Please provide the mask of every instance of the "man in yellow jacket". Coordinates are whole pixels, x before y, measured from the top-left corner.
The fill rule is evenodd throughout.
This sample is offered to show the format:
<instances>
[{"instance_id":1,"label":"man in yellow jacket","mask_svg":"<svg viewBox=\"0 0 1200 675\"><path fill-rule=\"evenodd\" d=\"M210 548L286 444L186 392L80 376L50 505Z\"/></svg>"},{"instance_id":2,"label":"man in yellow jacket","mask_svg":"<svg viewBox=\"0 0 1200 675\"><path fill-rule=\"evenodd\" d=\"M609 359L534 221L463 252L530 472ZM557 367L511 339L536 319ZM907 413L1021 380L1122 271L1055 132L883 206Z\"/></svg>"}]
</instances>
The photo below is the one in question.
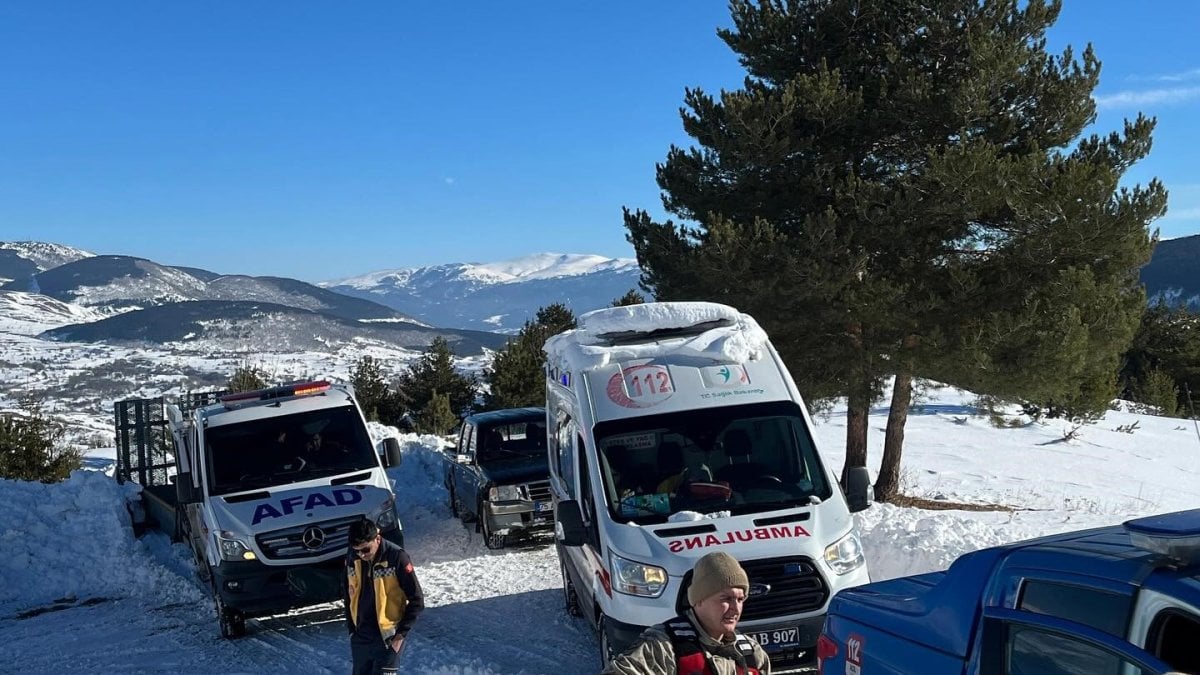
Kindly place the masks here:
<instances>
[{"instance_id":1,"label":"man in yellow jacket","mask_svg":"<svg viewBox=\"0 0 1200 675\"><path fill-rule=\"evenodd\" d=\"M401 548L383 538L374 522L365 518L352 524L349 531L350 548L346 561L347 582L345 600L347 626L350 633L354 675L378 675L397 672L397 663L407 635L424 606L423 595L408 554Z\"/></svg>"}]
</instances>

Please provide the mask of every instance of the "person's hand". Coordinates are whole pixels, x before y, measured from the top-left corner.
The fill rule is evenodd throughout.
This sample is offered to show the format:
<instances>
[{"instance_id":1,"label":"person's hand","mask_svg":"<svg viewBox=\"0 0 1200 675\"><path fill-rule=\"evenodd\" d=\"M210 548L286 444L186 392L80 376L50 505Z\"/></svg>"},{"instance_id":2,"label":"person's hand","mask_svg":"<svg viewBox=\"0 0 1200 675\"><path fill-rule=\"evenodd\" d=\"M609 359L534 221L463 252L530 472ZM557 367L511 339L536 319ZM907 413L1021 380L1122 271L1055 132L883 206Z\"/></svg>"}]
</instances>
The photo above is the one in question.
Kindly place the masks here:
<instances>
[{"instance_id":1,"label":"person's hand","mask_svg":"<svg viewBox=\"0 0 1200 675\"><path fill-rule=\"evenodd\" d=\"M398 653L401 649L404 643L405 638L398 634L392 637L390 643L391 647L394 651Z\"/></svg>"}]
</instances>

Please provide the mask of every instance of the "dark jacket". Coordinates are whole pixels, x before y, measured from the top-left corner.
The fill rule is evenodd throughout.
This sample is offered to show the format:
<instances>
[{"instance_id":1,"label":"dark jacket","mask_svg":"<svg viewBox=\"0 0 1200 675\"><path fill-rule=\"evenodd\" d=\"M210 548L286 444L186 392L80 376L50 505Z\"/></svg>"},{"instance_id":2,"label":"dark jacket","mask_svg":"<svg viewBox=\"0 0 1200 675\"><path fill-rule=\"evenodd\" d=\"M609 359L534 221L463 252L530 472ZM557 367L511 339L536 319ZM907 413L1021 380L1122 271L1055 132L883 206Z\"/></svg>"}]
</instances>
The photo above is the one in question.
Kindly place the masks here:
<instances>
[{"instance_id":1,"label":"dark jacket","mask_svg":"<svg viewBox=\"0 0 1200 675\"><path fill-rule=\"evenodd\" d=\"M382 540L374 561L366 561L350 550L346 559L347 584L345 597L346 619L349 632L355 633L362 585L364 579L372 583L374 602L374 615L378 623L379 632L386 641L396 635L406 636L424 607L423 594L408 555L403 549L386 540Z\"/></svg>"}]
</instances>

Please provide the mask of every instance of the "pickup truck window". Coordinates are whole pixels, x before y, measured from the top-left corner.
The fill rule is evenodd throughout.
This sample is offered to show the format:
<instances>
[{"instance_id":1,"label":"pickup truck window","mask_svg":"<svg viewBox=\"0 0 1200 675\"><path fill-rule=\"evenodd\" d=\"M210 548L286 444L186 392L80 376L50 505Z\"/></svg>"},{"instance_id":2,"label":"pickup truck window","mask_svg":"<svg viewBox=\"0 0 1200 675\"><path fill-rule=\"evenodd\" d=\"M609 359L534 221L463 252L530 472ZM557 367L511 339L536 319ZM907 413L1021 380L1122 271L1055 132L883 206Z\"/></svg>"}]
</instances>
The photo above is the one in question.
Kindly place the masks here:
<instances>
[{"instance_id":1,"label":"pickup truck window","mask_svg":"<svg viewBox=\"0 0 1200 675\"><path fill-rule=\"evenodd\" d=\"M1155 671L1146 669L1120 655L1069 635L1048 631L1032 626L1010 625L1005 652L1005 675L1156 675Z\"/></svg>"},{"instance_id":2,"label":"pickup truck window","mask_svg":"<svg viewBox=\"0 0 1200 675\"><path fill-rule=\"evenodd\" d=\"M1200 620L1179 610L1165 610L1156 617L1148 633L1147 640L1147 649L1179 672L1195 673L1200 672L1200 651L1197 647L1200 643Z\"/></svg>"},{"instance_id":3,"label":"pickup truck window","mask_svg":"<svg viewBox=\"0 0 1200 675\"><path fill-rule=\"evenodd\" d=\"M1077 585L1029 579L1024 582L1018 604L1018 609L1058 617L1093 627L1118 637L1123 637L1127 634L1132 601L1130 596Z\"/></svg>"}]
</instances>

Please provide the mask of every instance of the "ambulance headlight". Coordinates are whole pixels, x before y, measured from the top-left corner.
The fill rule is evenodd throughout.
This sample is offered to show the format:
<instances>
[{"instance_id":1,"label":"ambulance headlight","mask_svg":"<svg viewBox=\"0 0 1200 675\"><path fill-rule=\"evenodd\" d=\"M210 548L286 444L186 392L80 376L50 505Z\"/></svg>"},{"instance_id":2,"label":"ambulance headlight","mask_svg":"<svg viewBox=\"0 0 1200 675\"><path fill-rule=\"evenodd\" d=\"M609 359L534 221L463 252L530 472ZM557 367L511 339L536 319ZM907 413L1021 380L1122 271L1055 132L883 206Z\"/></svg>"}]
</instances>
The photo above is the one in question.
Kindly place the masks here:
<instances>
[{"instance_id":1,"label":"ambulance headlight","mask_svg":"<svg viewBox=\"0 0 1200 675\"><path fill-rule=\"evenodd\" d=\"M855 532L852 531L825 549L824 556L825 561L834 572L840 575L848 573L862 566L865 562L865 558L860 540Z\"/></svg>"},{"instance_id":2,"label":"ambulance headlight","mask_svg":"<svg viewBox=\"0 0 1200 675\"><path fill-rule=\"evenodd\" d=\"M513 485L504 485L495 487L489 489L489 500L494 502L503 501L514 501L523 499L521 493L519 486Z\"/></svg>"},{"instance_id":3,"label":"ambulance headlight","mask_svg":"<svg viewBox=\"0 0 1200 675\"><path fill-rule=\"evenodd\" d=\"M228 531L218 531L216 535L217 540L222 559L230 561L255 560L256 556L246 542L233 533Z\"/></svg>"},{"instance_id":4,"label":"ambulance headlight","mask_svg":"<svg viewBox=\"0 0 1200 675\"><path fill-rule=\"evenodd\" d=\"M666 570L660 567L631 561L612 554L611 558L612 566L612 589L625 594L649 597L659 597L664 591L668 582L668 576Z\"/></svg>"},{"instance_id":5,"label":"ambulance headlight","mask_svg":"<svg viewBox=\"0 0 1200 675\"><path fill-rule=\"evenodd\" d=\"M380 531L393 529L397 525L398 521L396 514L394 498L389 497L379 508L369 513L369 517L377 526Z\"/></svg>"}]
</instances>

